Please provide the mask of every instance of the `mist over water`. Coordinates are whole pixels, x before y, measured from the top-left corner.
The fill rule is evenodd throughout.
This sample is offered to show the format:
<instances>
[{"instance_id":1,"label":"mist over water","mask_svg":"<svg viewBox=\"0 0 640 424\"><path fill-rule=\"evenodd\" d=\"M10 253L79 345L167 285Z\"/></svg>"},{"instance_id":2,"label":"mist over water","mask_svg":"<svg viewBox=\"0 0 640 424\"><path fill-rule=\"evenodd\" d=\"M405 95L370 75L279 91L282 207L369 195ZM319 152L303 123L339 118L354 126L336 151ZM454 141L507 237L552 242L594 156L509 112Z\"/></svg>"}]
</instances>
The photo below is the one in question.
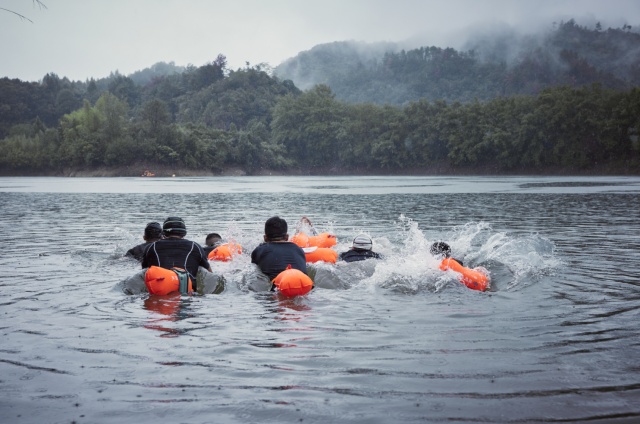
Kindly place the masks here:
<instances>
[{"instance_id":1,"label":"mist over water","mask_svg":"<svg viewBox=\"0 0 640 424\"><path fill-rule=\"evenodd\" d=\"M638 376L640 281L636 273L639 248L640 178L410 177L248 177L242 178L102 179L0 178L0 229L6 241L0 260L0 311L3 315L0 354L0 422L8 422L243 422L555 422L559 421L632 422L640 417ZM140 270L138 263L121 255L140 241L146 222L163 220L173 214L186 221L189 239L202 243L207 233L217 232L240 243L245 254L228 263L211 263L228 281L221 295L155 297L144 293L125 295L122 282ZM287 300L272 293L250 291L256 272L247 254L261 241L265 219L276 214L286 218L292 230L300 216L307 215L318 229L338 236L337 252L347 250L355 234L368 233L384 260L317 265L316 288L306 296ZM465 266L486 268L491 274L491 290L482 294L463 287L452 272L442 272L428 252L431 242L445 240Z\"/></svg>"}]
</instances>

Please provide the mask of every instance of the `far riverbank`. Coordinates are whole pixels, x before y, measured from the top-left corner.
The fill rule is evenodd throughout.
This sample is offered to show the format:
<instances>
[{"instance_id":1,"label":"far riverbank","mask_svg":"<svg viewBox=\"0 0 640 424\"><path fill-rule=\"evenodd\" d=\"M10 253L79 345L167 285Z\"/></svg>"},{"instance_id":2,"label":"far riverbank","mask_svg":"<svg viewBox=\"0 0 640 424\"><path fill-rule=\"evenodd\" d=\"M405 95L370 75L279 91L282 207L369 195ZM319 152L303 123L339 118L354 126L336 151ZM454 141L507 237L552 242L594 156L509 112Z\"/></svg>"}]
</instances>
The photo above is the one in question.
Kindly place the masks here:
<instances>
[{"instance_id":1,"label":"far riverbank","mask_svg":"<svg viewBox=\"0 0 640 424\"><path fill-rule=\"evenodd\" d=\"M91 177L188 177L239 176L353 176L367 175L376 176L437 176L441 175L460 176L480 175L487 176L495 175L500 176L528 175L535 176L568 176L572 175L585 176L640 175L640 168L608 165L604 166L595 166L587 169L537 168L502 170L492 166L480 167L466 167L436 166L421 168L399 169L377 169L343 168L339 167L306 169L294 168L285 170L263 169L254 169L248 170L236 167L222 168L218 170L204 169L193 169L160 165L135 165L126 167L65 168L58 170L24 169L18 170L6 170L0 169L0 176L14 176Z\"/></svg>"}]
</instances>

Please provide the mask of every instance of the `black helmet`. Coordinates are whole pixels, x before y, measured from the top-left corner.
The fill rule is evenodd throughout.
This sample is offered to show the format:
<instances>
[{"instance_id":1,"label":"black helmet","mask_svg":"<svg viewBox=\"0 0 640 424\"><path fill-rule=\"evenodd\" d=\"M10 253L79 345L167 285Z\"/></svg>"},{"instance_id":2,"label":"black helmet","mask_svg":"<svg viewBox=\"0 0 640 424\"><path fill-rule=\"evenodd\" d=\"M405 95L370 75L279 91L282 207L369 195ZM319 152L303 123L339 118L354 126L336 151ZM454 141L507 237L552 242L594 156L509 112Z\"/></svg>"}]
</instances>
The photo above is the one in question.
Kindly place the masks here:
<instances>
[{"instance_id":1,"label":"black helmet","mask_svg":"<svg viewBox=\"0 0 640 424\"><path fill-rule=\"evenodd\" d=\"M178 217L169 217L164 221L163 226L163 232L166 237L176 235L184 237L187 233L186 226L182 218Z\"/></svg>"}]
</instances>

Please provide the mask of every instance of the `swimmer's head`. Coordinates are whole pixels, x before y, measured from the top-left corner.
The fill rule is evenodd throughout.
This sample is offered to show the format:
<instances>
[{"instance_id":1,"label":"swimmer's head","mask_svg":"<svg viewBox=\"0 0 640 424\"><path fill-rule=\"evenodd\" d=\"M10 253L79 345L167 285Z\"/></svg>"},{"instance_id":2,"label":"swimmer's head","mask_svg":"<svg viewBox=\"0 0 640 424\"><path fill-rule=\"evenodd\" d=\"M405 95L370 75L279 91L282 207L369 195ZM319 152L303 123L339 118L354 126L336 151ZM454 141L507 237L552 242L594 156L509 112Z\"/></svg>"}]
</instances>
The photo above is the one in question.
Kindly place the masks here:
<instances>
[{"instance_id":1,"label":"swimmer's head","mask_svg":"<svg viewBox=\"0 0 640 424\"><path fill-rule=\"evenodd\" d=\"M187 233L186 226L182 218L178 217L169 217L164 221L163 226L163 232L165 237L177 236L182 237L186 236Z\"/></svg>"},{"instance_id":2,"label":"swimmer's head","mask_svg":"<svg viewBox=\"0 0 640 424\"><path fill-rule=\"evenodd\" d=\"M265 241L283 241L288 239L288 226L286 221L278 216L275 216L268 219L265 223L265 227L264 231L265 235Z\"/></svg>"},{"instance_id":3,"label":"swimmer's head","mask_svg":"<svg viewBox=\"0 0 640 424\"><path fill-rule=\"evenodd\" d=\"M372 245L373 243L371 237L365 234L360 234L354 238L352 245L352 248L358 250L372 250Z\"/></svg>"},{"instance_id":4,"label":"swimmer's head","mask_svg":"<svg viewBox=\"0 0 640 424\"><path fill-rule=\"evenodd\" d=\"M442 256L446 258L450 257L451 255L451 249L450 247L447 243L440 241L433 243L430 248L430 253L435 256Z\"/></svg>"}]
</instances>

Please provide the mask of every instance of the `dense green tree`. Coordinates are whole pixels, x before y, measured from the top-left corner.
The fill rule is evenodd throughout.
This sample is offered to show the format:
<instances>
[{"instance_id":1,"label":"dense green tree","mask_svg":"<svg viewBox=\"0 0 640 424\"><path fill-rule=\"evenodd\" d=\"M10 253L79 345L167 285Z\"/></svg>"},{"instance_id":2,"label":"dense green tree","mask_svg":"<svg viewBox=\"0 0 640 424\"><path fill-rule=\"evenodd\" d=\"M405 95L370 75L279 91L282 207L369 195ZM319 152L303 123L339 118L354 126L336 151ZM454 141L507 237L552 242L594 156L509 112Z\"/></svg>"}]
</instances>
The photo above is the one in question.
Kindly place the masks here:
<instances>
[{"instance_id":1,"label":"dense green tree","mask_svg":"<svg viewBox=\"0 0 640 424\"><path fill-rule=\"evenodd\" d=\"M144 104L140 113L139 113L138 118L145 130L150 134L170 124L171 124L171 116L170 116L167 104L163 101L158 99L148 101Z\"/></svg>"},{"instance_id":2,"label":"dense green tree","mask_svg":"<svg viewBox=\"0 0 640 424\"><path fill-rule=\"evenodd\" d=\"M278 98L288 93L295 93L300 92L295 87L271 77L257 67L228 72L228 77L192 95L183 96L178 100L181 111L177 119L181 123L192 122L220 129L228 129L233 125L240 129L246 128L250 121L258 119L268 125L271 119L271 110L276 103Z\"/></svg>"},{"instance_id":3,"label":"dense green tree","mask_svg":"<svg viewBox=\"0 0 640 424\"><path fill-rule=\"evenodd\" d=\"M73 166L98 166L106 164L118 164L123 160L117 158L113 147L108 147L114 144L122 144L126 138L127 104L108 92L101 96L93 108L86 99L82 108L64 116L61 121L60 128L62 136L59 154L63 157L62 163ZM121 148L118 152L124 159L128 156ZM109 160L105 159L107 151L109 152Z\"/></svg>"},{"instance_id":4,"label":"dense green tree","mask_svg":"<svg viewBox=\"0 0 640 424\"><path fill-rule=\"evenodd\" d=\"M183 74L183 78L191 91L199 91L223 79L226 68L226 58L222 55L218 55L217 59L200 67L189 66Z\"/></svg>"},{"instance_id":5,"label":"dense green tree","mask_svg":"<svg viewBox=\"0 0 640 424\"><path fill-rule=\"evenodd\" d=\"M610 139L611 160L623 163L631 168L640 168L640 88L635 88L628 93L624 94L618 93L612 114L612 118L607 122L610 129L617 130L618 136Z\"/></svg>"},{"instance_id":6,"label":"dense green tree","mask_svg":"<svg viewBox=\"0 0 640 424\"><path fill-rule=\"evenodd\" d=\"M298 96L288 95L280 99L273 111L272 136L275 143L282 144L301 167L313 167L326 166L332 164L335 157L335 153L339 148L339 133L344 118L343 107L335 98L329 87L320 85Z\"/></svg>"},{"instance_id":7,"label":"dense green tree","mask_svg":"<svg viewBox=\"0 0 640 424\"><path fill-rule=\"evenodd\" d=\"M100 94L97 84L95 80L96 79L91 78L88 83L84 98L93 104L99 98Z\"/></svg>"},{"instance_id":8,"label":"dense green tree","mask_svg":"<svg viewBox=\"0 0 640 424\"><path fill-rule=\"evenodd\" d=\"M62 140L59 154L64 158L63 164L74 166L95 166L101 164L101 144L99 141L99 132L102 126L101 120L104 118L85 100L83 108L66 115L62 118L60 126L62 135Z\"/></svg>"},{"instance_id":9,"label":"dense green tree","mask_svg":"<svg viewBox=\"0 0 640 424\"><path fill-rule=\"evenodd\" d=\"M453 121L449 119L449 107L446 102L440 100L433 103L422 100L408 105L404 110L404 123L407 132L406 147L409 154L411 166L429 166L446 164L449 150L448 143L448 137L452 130Z\"/></svg>"},{"instance_id":10,"label":"dense green tree","mask_svg":"<svg viewBox=\"0 0 640 424\"><path fill-rule=\"evenodd\" d=\"M97 101L95 105L95 110L100 114L102 127L101 129L104 140L108 143L121 136L127 131L128 113L128 106L126 102L107 92L102 95Z\"/></svg>"},{"instance_id":11,"label":"dense green tree","mask_svg":"<svg viewBox=\"0 0 640 424\"><path fill-rule=\"evenodd\" d=\"M372 168L376 168L377 164L372 154L371 145L372 141L380 138L383 131L382 126L385 121L385 109L381 106L370 104L361 104L359 105L350 105L345 108L345 119L341 129L338 135L339 147L335 153L336 157L336 164L352 169L361 170Z\"/></svg>"},{"instance_id":12,"label":"dense green tree","mask_svg":"<svg viewBox=\"0 0 640 424\"><path fill-rule=\"evenodd\" d=\"M189 143L196 146L196 151L191 153L198 164L198 168L218 172L222 170L233 162L232 155L234 138L232 134L221 130L208 128L204 126L195 126L191 124L181 128L182 135L187 140L193 140Z\"/></svg>"},{"instance_id":13,"label":"dense green tree","mask_svg":"<svg viewBox=\"0 0 640 424\"><path fill-rule=\"evenodd\" d=\"M38 116L36 103L37 83L23 82L17 79L5 78L0 79L0 138L4 138L8 133L11 127L18 124L28 122Z\"/></svg>"},{"instance_id":14,"label":"dense green tree","mask_svg":"<svg viewBox=\"0 0 640 424\"><path fill-rule=\"evenodd\" d=\"M108 86L108 91L121 100L126 102L131 109L138 105L140 97L139 88L134 83L132 79L116 73L111 79Z\"/></svg>"}]
</instances>

